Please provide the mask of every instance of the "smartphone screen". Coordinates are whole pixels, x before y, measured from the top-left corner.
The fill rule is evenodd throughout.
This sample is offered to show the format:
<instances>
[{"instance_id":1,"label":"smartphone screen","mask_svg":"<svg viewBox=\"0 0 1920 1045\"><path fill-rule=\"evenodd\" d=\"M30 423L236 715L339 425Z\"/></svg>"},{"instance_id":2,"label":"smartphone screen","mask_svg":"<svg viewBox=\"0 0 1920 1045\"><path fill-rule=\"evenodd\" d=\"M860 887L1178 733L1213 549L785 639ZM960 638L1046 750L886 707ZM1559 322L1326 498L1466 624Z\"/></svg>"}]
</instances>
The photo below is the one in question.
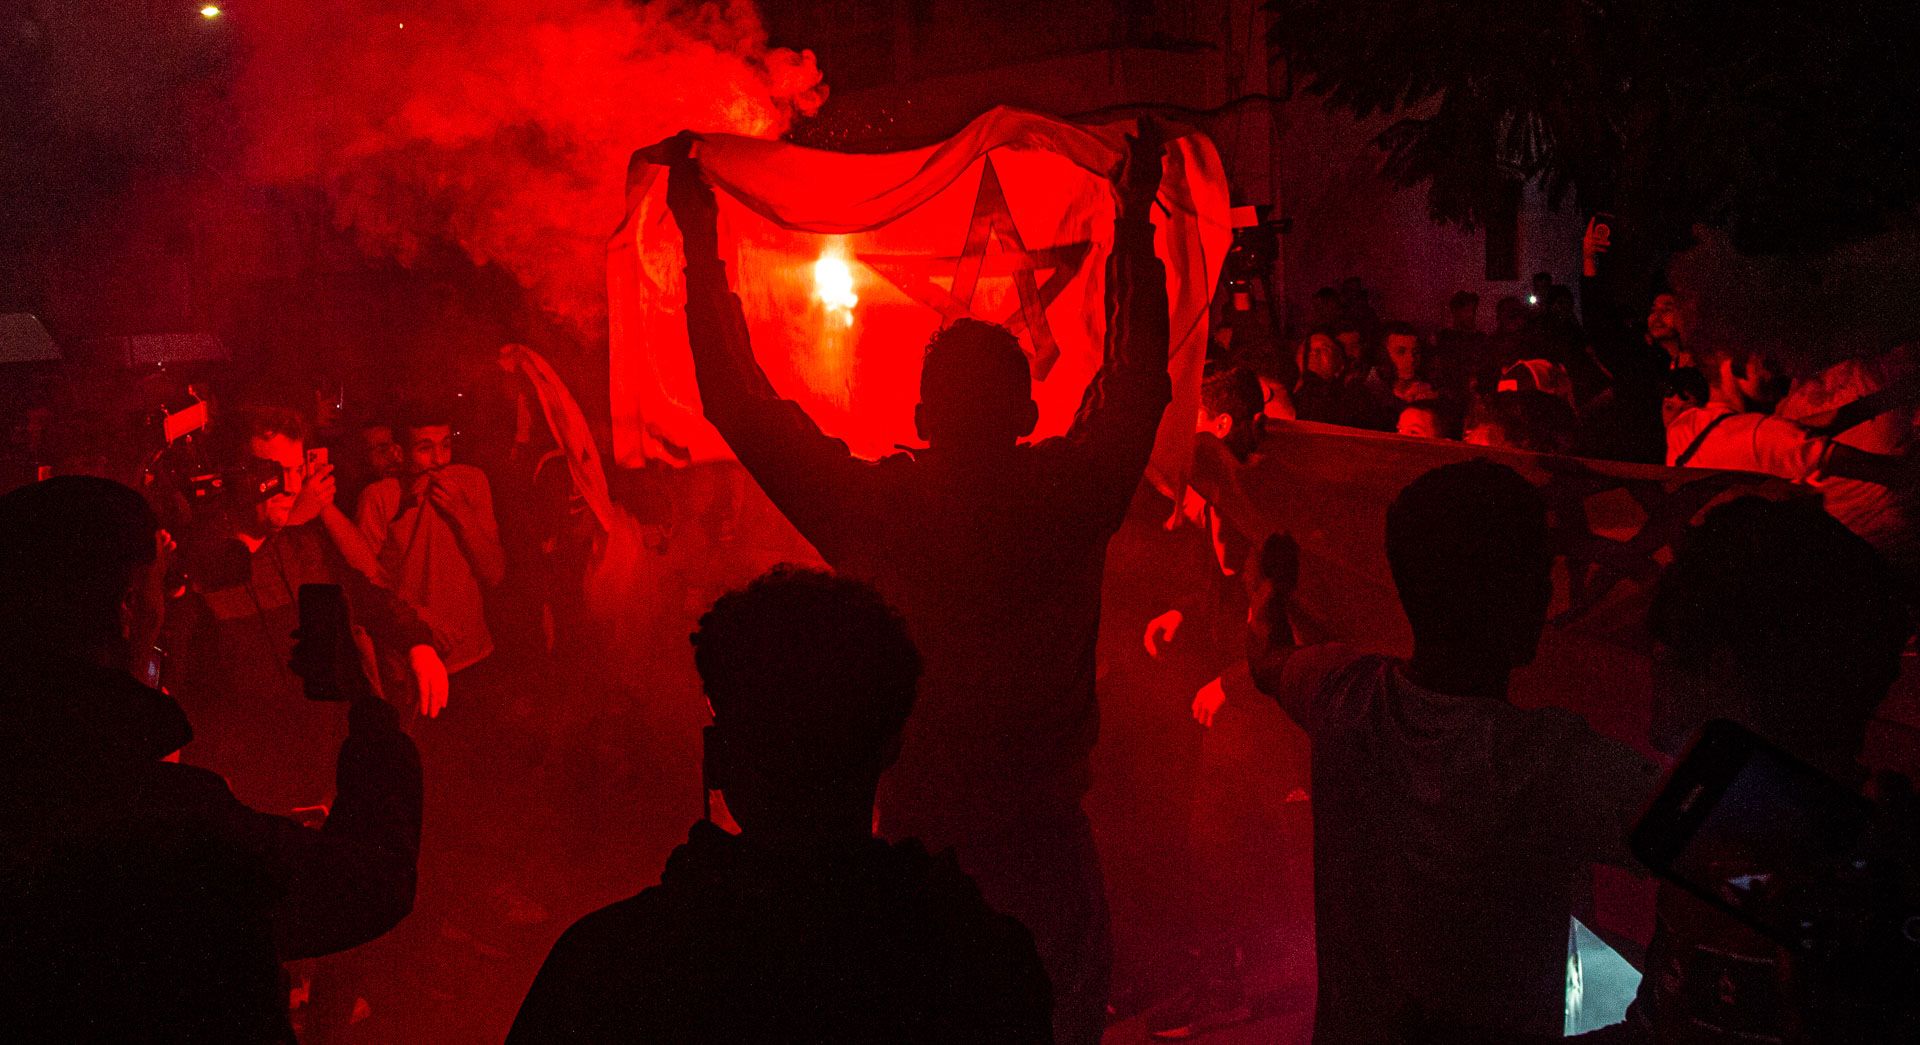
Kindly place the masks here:
<instances>
[{"instance_id":1,"label":"smartphone screen","mask_svg":"<svg viewBox=\"0 0 1920 1045\"><path fill-rule=\"evenodd\" d=\"M1869 818L1868 802L1852 790L1729 722L1710 723L1632 835L1633 850L1650 868L1767 935L1787 945L1815 953L1829 952L1850 930L1840 921L1862 915L1845 884L1864 868L1863 841Z\"/></svg>"},{"instance_id":2,"label":"smartphone screen","mask_svg":"<svg viewBox=\"0 0 1920 1045\"><path fill-rule=\"evenodd\" d=\"M329 463L329 449L324 447L308 449L305 456L309 471Z\"/></svg>"}]
</instances>

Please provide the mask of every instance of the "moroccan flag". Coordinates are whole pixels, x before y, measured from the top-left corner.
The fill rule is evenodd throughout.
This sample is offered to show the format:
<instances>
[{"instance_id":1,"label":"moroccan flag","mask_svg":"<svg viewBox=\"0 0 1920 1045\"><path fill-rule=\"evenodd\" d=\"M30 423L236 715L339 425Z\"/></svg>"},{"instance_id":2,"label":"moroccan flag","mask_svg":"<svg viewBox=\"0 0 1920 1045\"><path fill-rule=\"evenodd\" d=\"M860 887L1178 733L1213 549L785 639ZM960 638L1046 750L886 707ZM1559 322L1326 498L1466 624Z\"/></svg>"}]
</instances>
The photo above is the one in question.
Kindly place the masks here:
<instances>
[{"instance_id":1,"label":"moroccan flag","mask_svg":"<svg viewBox=\"0 0 1920 1045\"><path fill-rule=\"evenodd\" d=\"M824 431L845 441L857 455L873 459L918 442L913 420L922 352L931 332L958 318L973 317L1005 324L1018 335L1029 357L1040 415L1036 438L1065 432L1103 353L1105 262L1111 245L1115 204L1109 178L1120 163L1132 122L1087 126L1002 107L989 112L940 145L904 152L863 155L830 153L787 143L716 134L702 137L694 155L717 191L722 248L760 362L778 392L799 402ZM665 205L666 171L641 150L630 167L626 219L609 244L611 384L616 460L631 467L648 458L730 459L726 445L702 417L686 338L681 239ZM1231 240L1227 184L1214 146L1196 131L1176 131L1167 151L1157 213L1156 251L1167 267L1176 405L1164 418L1153 466L1163 478L1184 474L1207 338L1208 302Z\"/></svg>"}]
</instances>

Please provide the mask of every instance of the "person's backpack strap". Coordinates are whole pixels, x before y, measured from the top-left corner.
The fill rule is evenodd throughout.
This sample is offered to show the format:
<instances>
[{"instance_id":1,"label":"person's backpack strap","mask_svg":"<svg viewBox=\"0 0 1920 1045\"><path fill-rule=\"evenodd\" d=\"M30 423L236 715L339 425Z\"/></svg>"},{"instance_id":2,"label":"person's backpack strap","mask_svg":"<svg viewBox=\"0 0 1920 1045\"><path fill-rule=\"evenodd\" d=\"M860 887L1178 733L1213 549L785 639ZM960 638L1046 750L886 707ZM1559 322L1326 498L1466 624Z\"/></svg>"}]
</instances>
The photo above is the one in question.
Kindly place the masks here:
<instances>
[{"instance_id":1,"label":"person's backpack strap","mask_svg":"<svg viewBox=\"0 0 1920 1045\"><path fill-rule=\"evenodd\" d=\"M1720 423L1735 415L1730 412L1717 414L1700 430L1682 453L1676 457L1672 466L1677 468L1686 467L1702 447L1706 439Z\"/></svg>"}]
</instances>

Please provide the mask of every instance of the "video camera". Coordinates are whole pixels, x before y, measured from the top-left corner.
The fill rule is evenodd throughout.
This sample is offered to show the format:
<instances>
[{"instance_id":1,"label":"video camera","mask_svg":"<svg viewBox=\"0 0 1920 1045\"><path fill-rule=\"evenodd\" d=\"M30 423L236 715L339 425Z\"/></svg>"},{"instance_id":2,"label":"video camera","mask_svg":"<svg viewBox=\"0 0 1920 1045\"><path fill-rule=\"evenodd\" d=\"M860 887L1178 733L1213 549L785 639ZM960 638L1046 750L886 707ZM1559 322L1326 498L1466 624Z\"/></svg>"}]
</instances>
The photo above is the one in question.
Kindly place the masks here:
<instances>
[{"instance_id":1,"label":"video camera","mask_svg":"<svg viewBox=\"0 0 1920 1045\"><path fill-rule=\"evenodd\" d=\"M189 502L196 505L209 503L224 496L234 503L245 505L257 504L285 491L285 472L272 461L250 458L244 464L228 469L195 472L186 477L185 486Z\"/></svg>"}]
</instances>

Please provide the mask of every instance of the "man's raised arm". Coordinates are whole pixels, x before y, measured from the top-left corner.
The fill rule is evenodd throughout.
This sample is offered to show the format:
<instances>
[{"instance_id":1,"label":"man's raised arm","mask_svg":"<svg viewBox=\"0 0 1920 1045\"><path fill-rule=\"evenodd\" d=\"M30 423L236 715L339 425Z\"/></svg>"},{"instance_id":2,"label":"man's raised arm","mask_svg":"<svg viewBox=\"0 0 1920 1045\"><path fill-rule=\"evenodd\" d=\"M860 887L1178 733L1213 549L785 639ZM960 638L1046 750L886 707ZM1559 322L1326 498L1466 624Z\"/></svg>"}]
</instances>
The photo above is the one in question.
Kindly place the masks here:
<instances>
[{"instance_id":1,"label":"man's raised arm","mask_svg":"<svg viewBox=\"0 0 1920 1045\"><path fill-rule=\"evenodd\" d=\"M1152 211L1161 180L1164 134L1153 120L1142 120L1117 179L1115 236L1106 271L1106 335L1104 363L1088 387L1067 438L1087 448L1105 511L1117 526L1149 460L1161 417L1172 398L1169 374L1170 327L1165 268L1155 255Z\"/></svg>"},{"instance_id":2,"label":"man's raised arm","mask_svg":"<svg viewBox=\"0 0 1920 1045\"><path fill-rule=\"evenodd\" d=\"M822 553L831 556L822 541L832 542L840 529L837 511L847 503L846 488L863 468L843 442L825 435L797 403L780 397L755 358L740 301L731 290L718 250L717 209L714 193L691 154L693 138L683 134L670 165L667 201L683 236L686 265L688 337L704 414L773 502Z\"/></svg>"}]
</instances>

